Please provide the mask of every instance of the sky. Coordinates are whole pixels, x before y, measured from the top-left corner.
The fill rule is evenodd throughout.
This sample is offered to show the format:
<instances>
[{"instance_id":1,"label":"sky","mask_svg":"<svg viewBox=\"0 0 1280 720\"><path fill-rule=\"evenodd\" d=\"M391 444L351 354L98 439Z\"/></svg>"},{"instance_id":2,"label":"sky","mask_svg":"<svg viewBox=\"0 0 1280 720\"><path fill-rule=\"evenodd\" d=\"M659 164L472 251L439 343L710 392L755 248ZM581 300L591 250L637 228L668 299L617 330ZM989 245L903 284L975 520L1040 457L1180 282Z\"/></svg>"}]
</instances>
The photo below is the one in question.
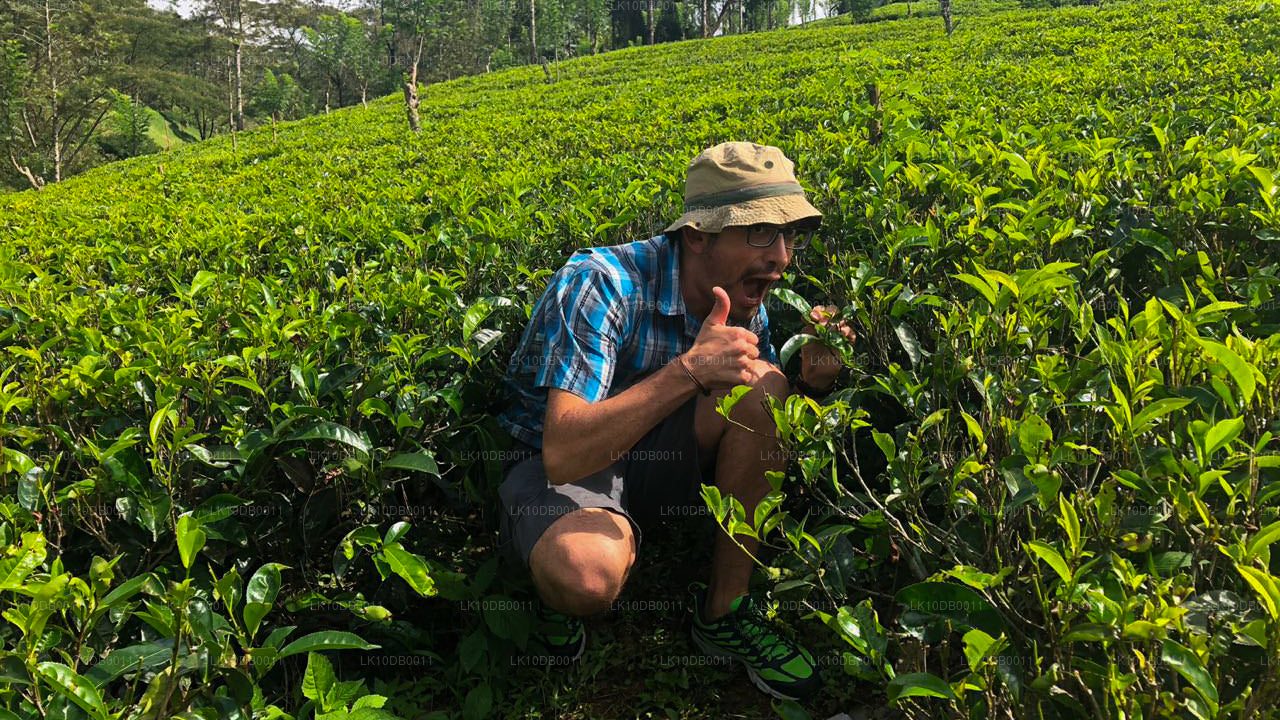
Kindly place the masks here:
<instances>
[{"instance_id":1,"label":"sky","mask_svg":"<svg viewBox=\"0 0 1280 720\"><path fill-rule=\"evenodd\" d=\"M148 5L154 8L161 9L167 9L172 6L176 8L179 14L184 17L189 17L197 4L197 0L147 0ZM348 7L354 4L354 0L320 0L325 4L340 8Z\"/></svg>"},{"instance_id":2,"label":"sky","mask_svg":"<svg viewBox=\"0 0 1280 720\"><path fill-rule=\"evenodd\" d=\"M196 4L196 0L147 0L150 6L159 9L166 9L175 4L178 13L185 17L190 16ZM829 14L828 7L836 4L834 0L815 0L815 18L823 18ZM353 0L322 0L326 4L341 8L353 4ZM790 23L795 24L801 20L798 8L793 14Z\"/></svg>"}]
</instances>

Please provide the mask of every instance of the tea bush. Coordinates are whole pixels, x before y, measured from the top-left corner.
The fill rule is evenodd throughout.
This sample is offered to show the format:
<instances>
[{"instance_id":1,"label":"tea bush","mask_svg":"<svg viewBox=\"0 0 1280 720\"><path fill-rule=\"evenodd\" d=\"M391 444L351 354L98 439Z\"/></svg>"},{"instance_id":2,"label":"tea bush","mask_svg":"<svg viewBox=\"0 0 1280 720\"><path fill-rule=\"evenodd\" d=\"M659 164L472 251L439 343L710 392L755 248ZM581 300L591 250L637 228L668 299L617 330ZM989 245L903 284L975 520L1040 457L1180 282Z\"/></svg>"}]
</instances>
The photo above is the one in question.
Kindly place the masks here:
<instances>
[{"instance_id":1,"label":"tea bush","mask_svg":"<svg viewBox=\"0 0 1280 720\"><path fill-rule=\"evenodd\" d=\"M1280 694L1280 516L1275 386L1280 358L1278 159L1280 14L1270 2L1160 0L970 16L948 39L935 18L817 27L631 49L542 68L516 68L426 88L420 136L406 131L397 98L109 166L38 192L0 197L0 541L0 715L7 717L378 717L416 710L369 691L342 657L414 670L432 717L525 713L501 700L530 621L492 555L493 498L507 444L491 417L501 406L503 366L548 276L575 247L644 238L678 213L686 163L702 148L732 138L779 145L793 160L826 224L770 301L779 341L798 331L807 302L835 301L859 331L850 379L823 403L796 397L773 408L790 466L753 518L709 487L703 497L722 523L777 548L759 575L772 599L810 609L787 617L841 659L823 670L831 694L893 704L908 717L1273 717Z\"/></svg>"}]
</instances>

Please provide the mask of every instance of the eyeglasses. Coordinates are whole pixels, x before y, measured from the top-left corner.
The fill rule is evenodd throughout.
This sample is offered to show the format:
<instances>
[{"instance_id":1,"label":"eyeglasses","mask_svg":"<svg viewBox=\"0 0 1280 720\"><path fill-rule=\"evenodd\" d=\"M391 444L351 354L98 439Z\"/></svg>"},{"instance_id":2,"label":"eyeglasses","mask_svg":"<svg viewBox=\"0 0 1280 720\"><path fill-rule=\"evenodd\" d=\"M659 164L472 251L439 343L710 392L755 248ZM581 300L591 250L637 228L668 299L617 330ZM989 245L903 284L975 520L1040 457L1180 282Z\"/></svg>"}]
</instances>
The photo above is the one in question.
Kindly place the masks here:
<instances>
[{"instance_id":1,"label":"eyeglasses","mask_svg":"<svg viewBox=\"0 0 1280 720\"><path fill-rule=\"evenodd\" d=\"M747 226L746 239L748 245L763 248L771 247L781 234L784 238L784 244L788 250L799 250L807 246L813 235L813 231L795 227L785 227L763 224Z\"/></svg>"}]
</instances>

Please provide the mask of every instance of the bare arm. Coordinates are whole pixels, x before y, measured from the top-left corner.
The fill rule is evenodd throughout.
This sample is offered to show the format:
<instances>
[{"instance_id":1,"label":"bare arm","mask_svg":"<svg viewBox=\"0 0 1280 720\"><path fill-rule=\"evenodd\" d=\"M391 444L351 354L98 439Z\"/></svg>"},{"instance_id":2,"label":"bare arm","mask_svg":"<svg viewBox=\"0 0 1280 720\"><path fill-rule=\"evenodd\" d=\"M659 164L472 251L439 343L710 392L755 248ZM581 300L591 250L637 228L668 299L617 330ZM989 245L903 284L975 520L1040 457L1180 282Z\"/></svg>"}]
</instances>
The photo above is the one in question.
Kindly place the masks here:
<instances>
[{"instance_id":1,"label":"bare arm","mask_svg":"<svg viewBox=\"0 0 1280 720\"><path fill-rule=\"evenodd\" d=\"M682 368L672 363L615 396L591 403L565 390L550 388L543 426L542 456L548 479L553 485L573 482L605 468L634 446L646 433L683 404L698 390ZM705 387L716 389L742 384L754 384L759 374L757 338L750 330L724 325L730 305L727 293L716 287L717 303L706 320L692 348L675 362L683 362Z\"/></svg>"},{"instance_id":2,"label":"bare arm","mask_svg":"<svg viewBox=\"0 0 1280 720\"><path fill-rule=\"evenodd\" d=\"M549 390L543 437L543 458L548 478L553 485L575 481L607 467L633 446L652 428L686 402L698 390L679 367L668 365L617 395L595 403L590 403L567 391L555 388Z\"/></svg>"}]
</instances>

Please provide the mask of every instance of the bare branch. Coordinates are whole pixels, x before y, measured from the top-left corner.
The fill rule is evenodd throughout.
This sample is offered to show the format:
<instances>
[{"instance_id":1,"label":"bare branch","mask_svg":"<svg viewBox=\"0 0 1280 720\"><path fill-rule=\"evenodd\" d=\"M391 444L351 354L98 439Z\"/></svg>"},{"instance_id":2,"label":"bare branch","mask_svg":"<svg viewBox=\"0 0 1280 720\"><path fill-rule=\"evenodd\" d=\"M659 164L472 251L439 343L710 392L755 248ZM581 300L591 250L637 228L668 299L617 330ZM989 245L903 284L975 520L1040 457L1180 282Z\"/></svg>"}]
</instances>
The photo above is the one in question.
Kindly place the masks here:
<instances>
[{"instance_id":1,"label":"bare branch","mask_svg":"<svg viewBox=\"0 0 1280 720\"><path fill-rule=\"evenodd\" d=\"M72 153L67 156L65 162L69 166L84 146L86 142L90 139L105 116L110 109L109 105L104 108L87 133L86 132Z\"/></svg>"},{"instance_id":2,"label":"bare branch","mask_svg":"<svg viewBox=\"0 0 1280 720\"><path fill-rule=\"evenodd\" d=\"M28 132L28 136L30 140L33 150L38 150L39 146L37 142L27 114L26 106L24 106L21 112L25 126Z\"/></svg>"},{"instance_id":3,"label":"bare branch","mask_svg":"<svg viewBox=\"0 0 1280 720\"><path fill-rule=\"evenodd\" d=\"M19 164L11 150L9 154L11 162L18 171L25 176L28 181L32 186L37 191L42 189L44 182L37 177L25 166Z\"/></svg>"}]
</instances>

